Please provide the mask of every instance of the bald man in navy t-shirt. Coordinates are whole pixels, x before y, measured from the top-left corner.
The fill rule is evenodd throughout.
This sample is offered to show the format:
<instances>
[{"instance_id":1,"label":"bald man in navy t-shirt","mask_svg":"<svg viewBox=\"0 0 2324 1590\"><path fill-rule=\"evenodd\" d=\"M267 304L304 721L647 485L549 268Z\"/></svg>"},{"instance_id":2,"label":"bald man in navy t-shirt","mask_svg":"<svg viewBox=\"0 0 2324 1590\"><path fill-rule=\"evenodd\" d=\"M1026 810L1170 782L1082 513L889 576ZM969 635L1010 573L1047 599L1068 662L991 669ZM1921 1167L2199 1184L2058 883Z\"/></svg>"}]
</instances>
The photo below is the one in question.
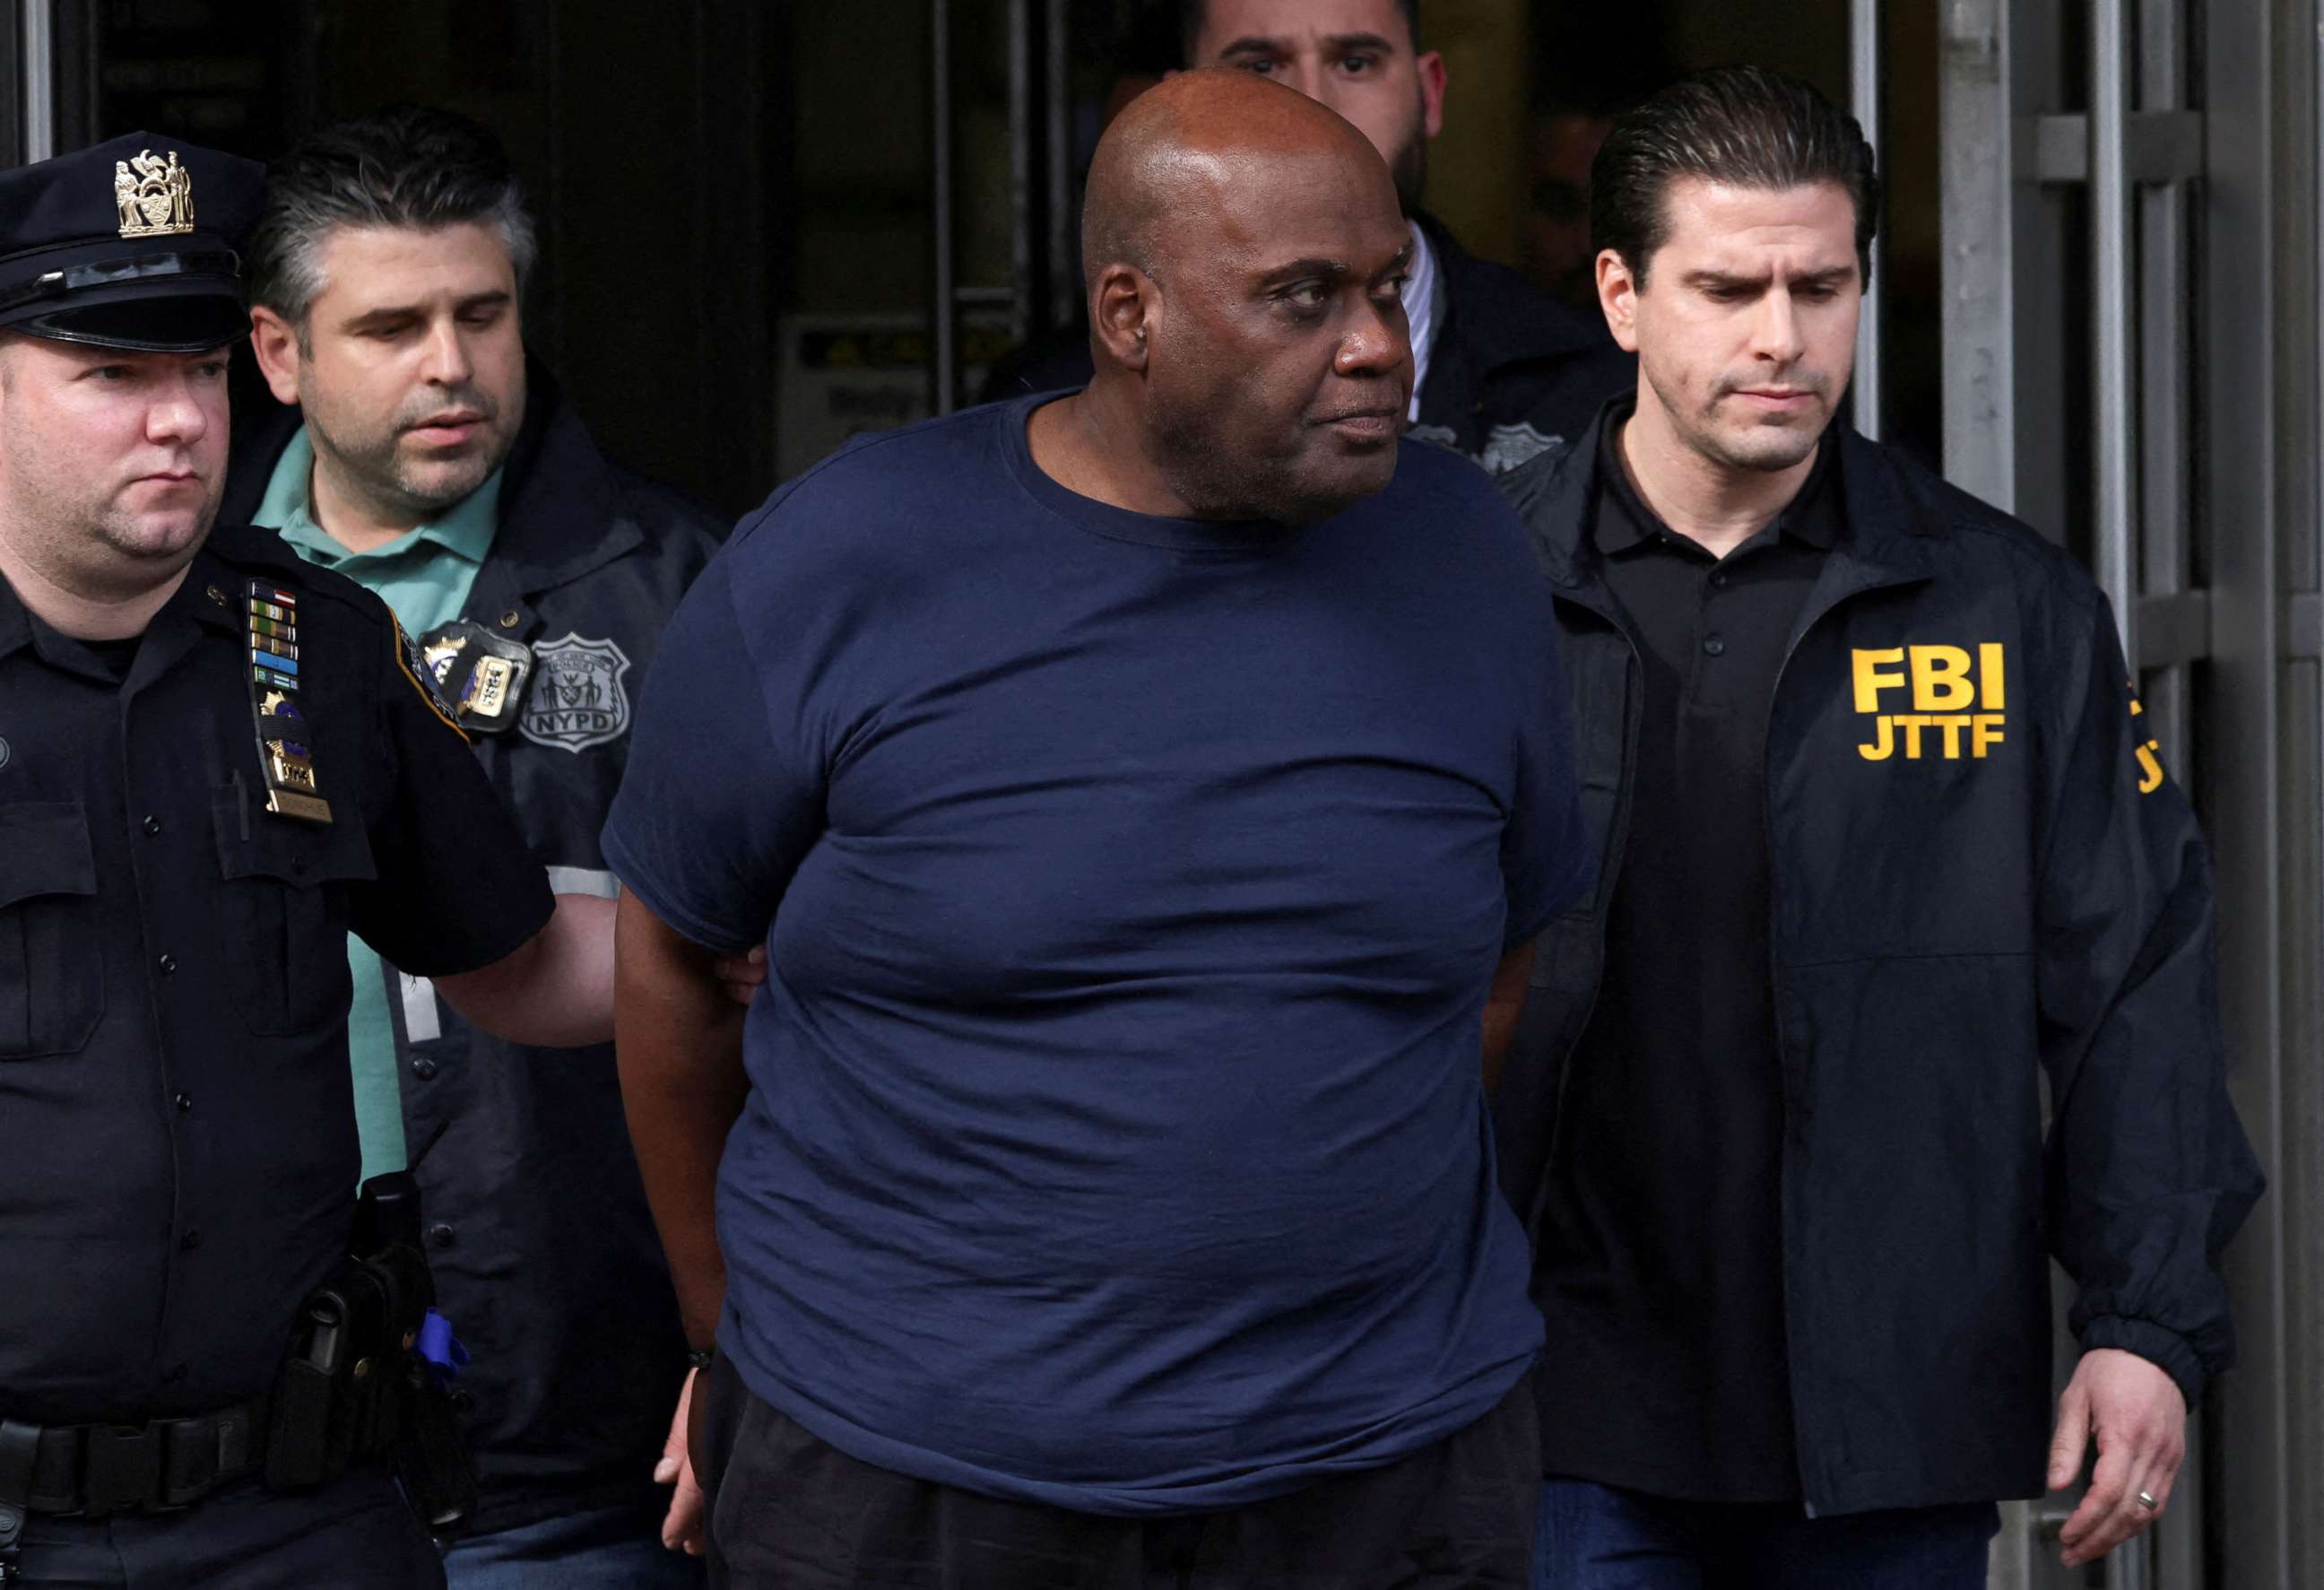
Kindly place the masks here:
<instances>
[{"instance_id":1,"label":"bald man in navy t-shirt","mask_svg":"<svg viewBox=\"0 0 2324 1590\"><path fill-rule=\"evenodd\" d=\"M1310 99L1239 73L1177 78L1125 112L1099 152L1087 212L1100 377L1085 392L989 407L857 443L791 484L742 525L665 634L604 851L623 882L619 1012L625 1102L690 1330L716 1354L693 1419L715 1573L732 1585L1523 1585L1539 1465L1526 1374L1540 1341L1523 1234L1494 1188L1483 1066L1521 1002L1531 941L1587 874L1546 593L1519 526L1480 470L1400 434L1412 367L1397 289L1412 247L1386 169L1361 134ZM722 1007L710 956L764 943L768 980L740 1028Z\"/></svg>"}]
</instances>

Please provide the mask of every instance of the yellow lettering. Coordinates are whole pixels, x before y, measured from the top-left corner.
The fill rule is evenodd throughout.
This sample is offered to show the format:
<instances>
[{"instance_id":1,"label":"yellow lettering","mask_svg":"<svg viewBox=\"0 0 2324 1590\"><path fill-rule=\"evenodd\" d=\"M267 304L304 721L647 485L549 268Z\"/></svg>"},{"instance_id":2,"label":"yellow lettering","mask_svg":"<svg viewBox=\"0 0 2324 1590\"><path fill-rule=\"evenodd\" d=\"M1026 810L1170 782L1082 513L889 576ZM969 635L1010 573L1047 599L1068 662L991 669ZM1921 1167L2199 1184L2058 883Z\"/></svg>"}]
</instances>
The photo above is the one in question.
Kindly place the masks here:
<instances>
[{"instance_id":1,"label":"yellow lettering","mask_svg":"<svg viewBox=\"0 0 2324 1590\"><path fill-rule=\"evenodd\" d=\"M1921 731L1933 720L1923 715L1897 715L1893 721L1906 731L1905 753L1908 760L1917 760L1922 758Z\"/></svg>"},{"instance_id":2,"label":"yellow lettering","mask_svg":"<svg viewBox=\"0 0 2324 1590\"><path fill-rule=\"evenodd\" d=\"M1947 645L1915 645L1908 648L1914 696L1913 705L1916 712L1955 711L1970 707L1976 694L1969 677L1970 657L1966 649Z\"/></svg>"},{"instance_id":3,"label":"yellow lettering","mask_svg":"<svg viewBox=\"0 0 2324 1590\"><path fill-rule=\"evenodd\" d=\"M2005 647L1999 642L1985 642L1978 646L1981 705L1989 713L2002 713L2006 709Z\"/></svg>"},{"instance_id":4,"label":"yellow lettering","mask_svg":"<svg viewBox=\"0 0 2324 1590\"><path fill-rule=\"evenodd\" d=\"M1851 651L1855 708L1858 713L1868 714L1879 711L1878 694L1882 689L1903 687L1906 681L1903 671L1883 672L1879 665L1901 663L1905 656L1903 648L1858 649Z\"/></svg>"},{"instance_id":5,"label":"yellow lettering","mask_svg":"<svg viewBox=\"0 0 2324 1590\"><path fill-rule=\"evenodd\" d=\"M1990 746L2004 743L2005 715L1997 713L1975 715L1970 720L1972 756L1980 760L1987 756Z\"/></svg>"},{"instance_id":6,"label":"yellow lettering","mask_svg":"<svg viewBox=\"0 0 2324 1590\"><path fill-rule=\"evenodd\" d=\"M2142 777L2138 787L2141 794L2151 793L2163 783L2164 773L2159 760L2154 753L2159 748L2159 741L2151 741L2137 748L2135 754L2142 772Z\"/></svg>"},{"instance_id":7,"label":"yellow lettering","mask_svg":"<svg viewBox=\"0 0 2324 1590\"><path fill-rule=\"evenodd\" d=\"M1875 740L1872 744L1860 744L1856 748L1865 760L1875 762L1887 760L1893 755L1895 749L1891 718L1884 716L1876 719Z\"/></svg>"},{"instance_id":8,"label":"yellow lettering","mask_svg":"<svg viewBox=\"0 0 2324 1590\"><path fill-rule=\"evenodd\" d=\"M1967 717L1957 716L1947 716L1932 720L1941 727L1943 737L1943 755L1946 760L1958 760L1960 754L1960 732L1969 723Z\"/></svg>"}]
</instances>

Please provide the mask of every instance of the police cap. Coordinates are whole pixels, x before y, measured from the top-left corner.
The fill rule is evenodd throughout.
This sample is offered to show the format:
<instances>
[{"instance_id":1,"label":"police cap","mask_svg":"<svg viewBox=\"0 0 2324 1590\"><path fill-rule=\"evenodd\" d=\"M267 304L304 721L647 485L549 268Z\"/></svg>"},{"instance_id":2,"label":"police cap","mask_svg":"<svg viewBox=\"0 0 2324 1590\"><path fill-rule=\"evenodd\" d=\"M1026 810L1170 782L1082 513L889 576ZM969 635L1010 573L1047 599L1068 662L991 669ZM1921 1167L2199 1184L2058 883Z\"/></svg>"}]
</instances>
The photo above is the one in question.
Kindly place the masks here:
<instances>
[{"instance_id":1,"label":"police cap","mask_svg":"<svg viewBox=\"0 0 2324 1590\"><path fill-rule=\"evenodd\" d=\"M256 218L264 193L262 164L143 132L0 173L0 328L48 338L148 352L193 353L225 346L248 333L235 246Z\"/></svg>"}]
</instances>

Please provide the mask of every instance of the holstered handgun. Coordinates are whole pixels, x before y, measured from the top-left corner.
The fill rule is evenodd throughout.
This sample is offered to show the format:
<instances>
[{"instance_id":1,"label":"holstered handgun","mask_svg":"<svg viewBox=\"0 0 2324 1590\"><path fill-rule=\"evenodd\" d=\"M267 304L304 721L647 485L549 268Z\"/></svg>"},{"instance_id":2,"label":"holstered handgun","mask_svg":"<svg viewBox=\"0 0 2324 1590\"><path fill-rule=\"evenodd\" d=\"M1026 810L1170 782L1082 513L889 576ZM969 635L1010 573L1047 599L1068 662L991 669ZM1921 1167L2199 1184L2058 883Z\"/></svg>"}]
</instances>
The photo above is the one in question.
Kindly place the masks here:
<instances>
[{"instance_id":1,"label":"holstered handgun","mask_svg":"<svg viewBox=\"0 0 2324 1590\"><path fill-rule=\"evenodd\" d=\"M438 1368L418 1350L436 1299L422 1248L419 1184L408 1170L371 1179L361 1188L347 1257L307 1300L280 1373L272 1404L264 1480L272 1490L313 1487L338 1477L355 1458L391 1457L410 1502L438 1537L456 1533L474 1514L477 1499L476 1475L459 1438Z\"/></svg>"}]
</instances>

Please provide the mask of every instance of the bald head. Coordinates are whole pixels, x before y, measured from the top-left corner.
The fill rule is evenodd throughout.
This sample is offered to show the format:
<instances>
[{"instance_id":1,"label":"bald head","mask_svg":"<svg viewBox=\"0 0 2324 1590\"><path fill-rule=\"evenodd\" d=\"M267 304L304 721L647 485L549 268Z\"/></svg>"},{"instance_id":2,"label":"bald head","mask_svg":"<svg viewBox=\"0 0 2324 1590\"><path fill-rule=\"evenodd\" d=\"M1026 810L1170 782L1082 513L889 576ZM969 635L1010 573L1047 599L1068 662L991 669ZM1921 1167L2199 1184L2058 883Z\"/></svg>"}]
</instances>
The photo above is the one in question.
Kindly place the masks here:
<instances>
[{"instance_id":1,"label":"bald head","mask_svg":"<svg viewBox=\"0 0 2324 1590\"><path fill-rule=\"evenodd\" d=\"M1333 111L1296 91L1240 69L1213 69L1177 74L1139 96L1111 123L1095 152L1085 191L1083 245L1086 284L1093 289L1106 266L1127 263L1150 277L1165 273L1162 259L1181 243L1207 247L1196 238L1222 217L1222 199L1263 173L1276 177L1314 164L1339 166L1360 182L1375 173L1393 199L1393 181L1376 149L1360 131Z\"/></svg>"},{"instance_id":2,"label":"bald head","mask_svg":"<svg viewBox=\"0 0 2324 1590\"><path fill-rule=\"evenodd\" d=\"M1088 183L1084 239L1094 373L1084 407L1103 417L1092 432L1134 457L1192 516L1313 522L1384 485L1392 472L1412 375L1408 335L1399 295L1411 257L1411 236L1387 166L1369 139L1333 111L1292 90L1240 72L1208 70L1172 78L1130 103L1101 140Z\"/></svg>"}]
</instances>

